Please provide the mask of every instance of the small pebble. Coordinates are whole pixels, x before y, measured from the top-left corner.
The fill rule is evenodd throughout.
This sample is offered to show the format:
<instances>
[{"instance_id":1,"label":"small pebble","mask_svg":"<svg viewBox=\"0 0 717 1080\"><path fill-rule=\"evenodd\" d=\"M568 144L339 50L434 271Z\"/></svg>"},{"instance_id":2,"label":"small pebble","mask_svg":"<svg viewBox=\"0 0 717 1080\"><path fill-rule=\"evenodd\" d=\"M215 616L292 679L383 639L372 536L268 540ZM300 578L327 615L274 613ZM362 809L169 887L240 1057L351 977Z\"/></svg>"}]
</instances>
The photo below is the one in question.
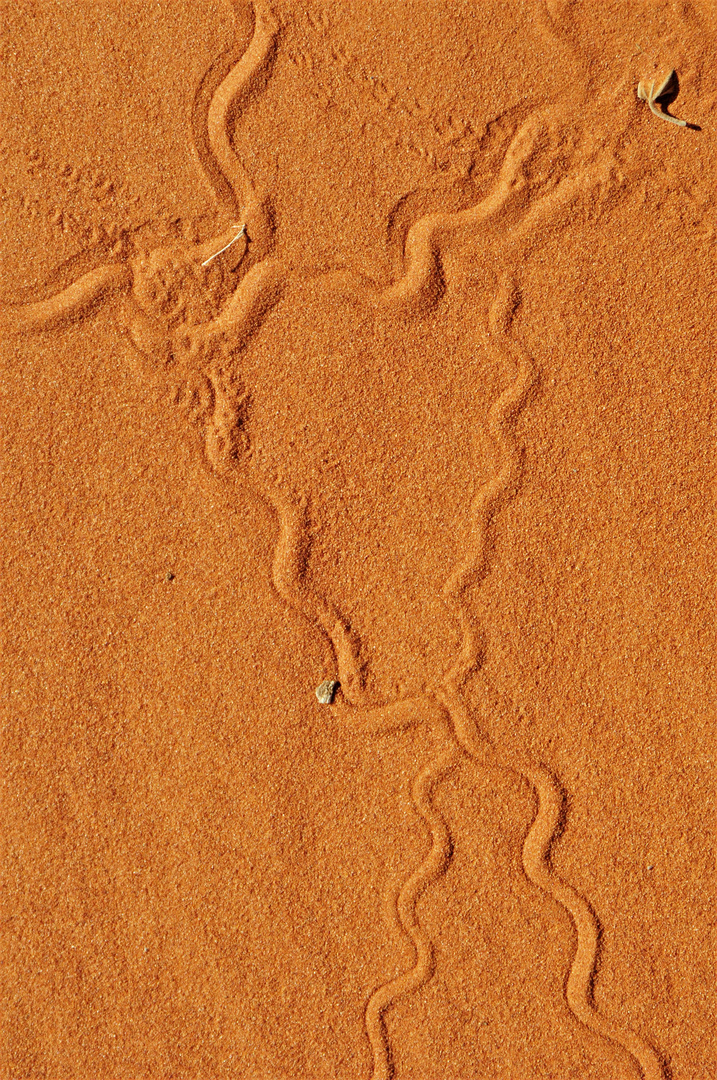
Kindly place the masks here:
<instances>
[{"instance_id":1,"label":"small pebble","mask_svg":"<svg viewBox=\"0 0 717 1080\"><path fill-rule=\"evenodd\" d=\"M332 704L336 692L339 686L339 682L334 680L327 679L321 683L315 692L319 703L324 704Z\"/></svg>"}]
</instances>

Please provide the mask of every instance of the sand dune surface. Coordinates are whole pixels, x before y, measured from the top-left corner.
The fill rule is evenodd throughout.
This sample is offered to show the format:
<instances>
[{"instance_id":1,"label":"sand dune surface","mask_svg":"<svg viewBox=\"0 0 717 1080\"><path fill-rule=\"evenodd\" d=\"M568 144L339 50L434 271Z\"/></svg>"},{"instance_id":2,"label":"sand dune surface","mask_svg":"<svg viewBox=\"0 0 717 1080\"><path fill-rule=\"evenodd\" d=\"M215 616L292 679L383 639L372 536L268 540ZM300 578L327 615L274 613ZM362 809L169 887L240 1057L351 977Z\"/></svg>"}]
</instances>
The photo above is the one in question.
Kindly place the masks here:
<instances>
[{"instance_id":1,"label":"sand dune surface","mask_svg":"<svg viewBox=\"0 0 717 1080\"><path fill-rule=\"evenodd\" d=\"M3 116L0 134L3 646L2 1077L23 1080L704 1080L717 1075L710 1031L713 1024L714 535L715 15L704 0L525 0L359 0L177 0L63 4L50 0L16 0L1 7Z\"/></svg>"}]
</instances>

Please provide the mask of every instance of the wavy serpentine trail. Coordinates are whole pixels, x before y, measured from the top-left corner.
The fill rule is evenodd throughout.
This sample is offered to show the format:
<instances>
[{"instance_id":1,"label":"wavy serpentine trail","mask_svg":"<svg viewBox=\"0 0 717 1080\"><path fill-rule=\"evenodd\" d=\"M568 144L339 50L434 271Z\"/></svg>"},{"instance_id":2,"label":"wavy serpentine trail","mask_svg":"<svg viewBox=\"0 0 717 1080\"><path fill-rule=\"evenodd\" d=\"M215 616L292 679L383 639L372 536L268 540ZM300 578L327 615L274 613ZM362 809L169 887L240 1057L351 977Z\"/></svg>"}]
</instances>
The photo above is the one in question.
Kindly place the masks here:
<instances>
[{"instance_id":1,"label":"wavy serpentine trail","mask_svg":"<svg viewBox=\"0 0 717 1080\"><path fill-rule=\"evenodd\" d=\"M131 270L123 264L115 264L98 268L88 272L60 293L45 300L19 305L4 304L0 308L0 331L9 334L20 334L43 332L79 320L88 315L98 301L128 287L132 280Z\"/></svg>"},{"instance_id":2,"label":"wavy serpentine trail","mask_svg":"<svg viewBox=\"0 0 717 1080\"><path fill-rule=\"evenodd\" d=\"M477 637L464 597L466 589L487 573L486 536L494 513L515 489L521 470L520 450L513 431L514 422L535 379L535 367L527 352L509 332L520 298L510 278L504 278L490 313L489 324L494 341L517 360L517 375L511 387L502 393L488 414L488 427L502 458L499 471L480 488L471 506L473 538L465 557L447 581L443 594L454 603L463 636L463 645L455 663L445 676L437 697L447 709L458 746L478 765L498 767L516 773L529 782L537 798L537 812L523 845L523 869L529 880L568 912L578 938L565 989L566 1002L577 1020L626 1055L625 1067L636 1066L643 1080L666 1080L665 1068L653 1048L633 1031L612 1023L595 1008L592 991L599 946L599 923L588 902L553 871L550 861L550 848L564 817L564 799L556 777L544 766L531 762L525 754L508 754L483 736L464 703L460 693L462 684L479 663Z\"/></svg>"},{"instance_id":3,"label":"wavy serpentine trail","mask_svg":"<svg viewBox=\"0 0 717 1080\"><path fill-rule=\"evenodd\" d=\"M513 424L536 378L532 358L509 331L520 298L513 280L507 275L501 282L488 319L493 341L518 368L513 384L502 393L489 412L488 430L500 455L499 471L480 488L470 506L472 544L444 586L444 598L454 605L462 634L462 648L434 698L394 702L374 709L358 708L365 683L357 638L333 604L309 589L304 580L309 551L307 501L287 494L263 476L260 482L277 515L279 530L272 569L274 585L284 601L323 630L332 645L348 709L343 709L365 732L397 731L448 712L456 745L420 773L413 782L413 803L431 832L431 853L402 887L396 906L400 924L415 946L414 968L373 991L365 1010L366 1028L374 1059L373 1080L388 1080L393 1071L384 1014L397 999L420 988L433 974L433 947L417 918L416 905L420 896L448 867L452 847L446 823L430 803L430 790L457 761L458 747L476 763L516 770L516 764L480 735L459 695L461 686L480 661L479 638L469 612L465 593L487 573L487 534L494 515L513 492L520 478L521 458ZM665 1080L664 1068L654 1050L634 1032L613 1025L597 1011L591 995L599 942L599 924L587 901L553 872L549 859L550 846L561 822L563 804L558 783L548 769L525 760L518 769L537 793L538 809L523 846L523 865L527 878L568 912L578 939L566 984L566 1000L574 1016L589 1029L626 1053L646 1080ZM543 128L542 118L534 116L522 126L511 141L493 191L476 206L454 214L428 214L412 226L406 239L403 277L381 290L352 274L336 272L325 275L328 282L341 279L376 306L404 312L426 310L439 301L443 288L440 265L441 244L450 233L497 218L525 188L523 169ZM255 36L246 56L221 85L210 108L211 146L229 182L243 191L249 217L259 222L260 248L271 246L265 232L269 227L245 173L233 154L225 123L236 93L244 92L270 59L277 28L271 17L257 10ZM507 232L506 246L521 246L540 220L564 210L584 189L591 170L579 169L531 206L519 226Z\"/></svg>"},{"instance_id":4,"label":"wavy serpentine trail","mask_svg":"<svg viewBox=\"0 0 717 1080\"><path fill-rule=\"evenodd\" d=\"M363 688L363 672L360 664L358 643L349 625L332 603L306 586L304 577L309 554L310 540L307 526L308 500L289 495L278 484L272 483L258 467L253 472L262 492L274 509L277 516L279 530L273 558L272 575L274 586L285 603L322 630L331 644L337 662L339 677L346 700L350 702L360 695Z\"/></svg>"},{"instance_id":5,"label":"wavy serpentine trail","mask_svg":"<svg viewBox=\"0 0 717 1080\"><path fill-rule=\"evenodd\" d=\"M535 380L535 369L529 353L513 339L508 339L508 329L520 298L513 280L506 275L501 282L489 316L489 326L494 344L500 341L509 357L516 356L518 371L513 384L501 394L489 411L487 423L489 433L500 454L501 463L498 472L480 487L470 506L471 539L467 552L444 586L444 598L456 606L463 639L461 650L453 666L444 676L444 687L452 694L456 693L478 661L479 645L465 596L470 586L478 583L487 570L487 537L492 518L503 503L515 489L520 477L521 457L513 429L513 422Z\"/></svg>"},{"instance_id":6,"label":"wavy serpentine trail","mask_svg":"<svg viewBox=\"0 0 717 1080\"><path fill-rule=\"evenodd\" d=\"M523 845L523 867L528 879L568 912L576 933L577 941L574 959L569 971L565 990L566 1000L575 1017L590 1030L624 1052L625 1066L636 1065L643 1080L667 1080L666 1070L658 1054L646 1041L630 1029L613 1023L599 1012L594 1004L592 987L595 974L599 944L600 929L598 921L588 902L579 893L556 874L550 865L550 848L564 816L564 799L556 778L544 766L525 764L522 773L529 781L537 796L538 810Z\"/></svg>"},{"instance_id":7,"label":"wavy serpentine trail","mask_svg":"<svg viewBox=\"0 0 717 1080\"><path fill-rule=\"evenodd\" d=\"M462 633L461 651L435 693L371 708L360 707L364 680L358 640L335 606L306 586L305 575L310 546L307 501L285 491L252 462L254 481L277 515L278 533L272 568L273 583L282 600L320 628L332 645L347 705L337 711L368 734L399 731L423 722L442 723L449 719L454 745L419 773L412 785L413 805L431 833L431 852L399 891L397 916L416 953L412 969L373 991L366 1008L366 1027L374 1058L374 1080L390 1080L393 1064L383 1015L396 999L423 986L433 974L433 948L417 917L415 907L424 890L446 870L451 857L451 834L430 800L431 790L459 760L461 751L478 764L517 772L530 783L537 797L537 812L523 845L523 868L528 879L569 913L578 941L566 982L566 1000L576 1019L618 1049L638 1068L644 1080L666 1080L665 1070L656 1052L633 1031L611 1024L596 1008L591 994L599 942L599 924L587 901L553 871L549 851L563 817L563 798L556 778L542 765L507 755L483 736L464 704L460 690L468 675L480 665L480 640L465 597L469 587L479 583L488 571L486 541L493 516L514 490L520 476L520 452L512 426L536 377L532 359L509 331L519 297L509 276L502 280L489 322L494 342L517 367L516 379L491 408L487 426L501 457L499 471L480 488L470 506L472 537L468 552L445 584L444 597L451 603ZM524 169L544 129L543 117L530 117L512 138L492 192L472 208L452 214L427 214L409 229L405 246L403 275L383 289L355 274L337 270L323 275L327 285L342 284L376 307L407 313L429 310L442 296L441 247L448 236L459 229L476 227L528 205L523 220L507 227L496 245L504 255L522 246L545 219L561 212L605 174L607 156L598 154L530 203ZM254 4L254 32L248 49L226 74L212 96L206 120L209 151L195 142L201 165L218 201L225 183L246 227L252 265L227 305L210 326L241 350L280 297L291 273L287 266L266 257L274 239L271 222L230 142L229 124L240 101L247 101L269 69L280 29L268 6ZM132 285L130 267L118 263L91 271L50 299L31 304L2 307L0 318L3 330L19 333L43 331L87 314L100 299ZM219 474L236 461L241 407L232 373L215 365L208 373L215 401L213 430L207 434L207 455ZM196 248L200 262L220 245L216 238ZM241 258L242 247L238 243L233 257Z\"/></svg>"},{"instance_id":8,"label":"wavy serpentine trail","mask_svg":"<svg viewBox=\"0 0 717 1080\"><path fill-rule=\"evenodd\" d=\"M248 48L237 64L233 66L212 96L207 119L207 134L212 153L236 200L236 209L243 215L251 252L258 259L263 258L271 247L273 232L270 220L241 161L234 151L230 138L229 123L234 112L260 85L273 59L279 28L278 22L268 6L256 4L254 8L254 32ZM209 182L213 187L213 177L208 173Z\"/></svg>"},{"instance_id":9,"label":"wavy serpentine trail","mask_svg":"<svg viewBox=\"0 0 717 1080\"><path fill-rule=\"evenodd\" d=\"M366 1028L374 1059L373 1080L390 1080L394 1071L384 1017L385 1011L399 998L418 989L432 977L435 967L433 946L425 930L421 927L416 912L416 906L423 892L445 872L450 862L452 847L450 833L443 817L432 804L430 797L432 789L461 758L458 748L452 747L415 776L412 787L412 799L415 810L423 819L430 832L431 848L427 857L401 888L396 905L400 925L413 944L415 955L415 965L407 972L377 988L370 997L365 1012Z\"/></svg>"}]
</instances>

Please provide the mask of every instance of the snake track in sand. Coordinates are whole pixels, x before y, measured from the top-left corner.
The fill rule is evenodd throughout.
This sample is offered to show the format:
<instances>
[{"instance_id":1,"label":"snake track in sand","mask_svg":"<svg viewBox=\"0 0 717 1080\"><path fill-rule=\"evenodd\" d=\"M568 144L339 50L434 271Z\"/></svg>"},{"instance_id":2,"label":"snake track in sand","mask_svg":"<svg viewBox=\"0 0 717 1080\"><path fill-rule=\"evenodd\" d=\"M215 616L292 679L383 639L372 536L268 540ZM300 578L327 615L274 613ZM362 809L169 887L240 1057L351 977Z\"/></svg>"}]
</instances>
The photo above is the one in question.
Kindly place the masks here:
<instances>
[{"instance_id":1,"label":"snake track in sand","mask_svg":"<svg viewBox=\"0 0 717 1080\"><path fill-rule=\"evenodd\" d=\"M587 901L552 870L549 852L565 812L558 779L548 769L521 756L510 756L482 735L462 699L462 685L481 662L479 637L466 596L488 574L487 534L496 513L515 490L520 477L521 457L513 426L536 377L532 359L510 329L520 297L509 275L501 282L489 319L492 339L503 360L515 365L517 375L488 412L488 431L500 456L498 470L478 491L470 505L471 539L464 556L445 584L444 595L461 630L461 646L454 663L434 693L373 708L340 705L338 714L368 734L399 731L423 722L451 723L446 749L415 777L412 787L413 806L428 828L432 843L427 857L401 888L396 905L400 926L415 948L415 963L409 971L374 990L365 1009L366 1028L374 1059L374 1080L389 1080L393 1068L384 1015L395 1000L423 986L433 973L433 948L415 913L419 897L447 868L451 854L451 833L431 801L431 791L464 754L480 766L510 770L526 779L537 797L537 811L523 844L523 868L528 879L569 914L578 939L565 984L566 1003L577 1020L609 1043L633 1072L636 1067L644 1080L666 1080L666 1072L656 1052L636 1033L613 1024L596 1009L592 994L599 940L599 922ZM272 223L231 143L230 123L237 107L248 102L268 74L278 40L279 26L269 7L255 3L253 36L243 56L235 58L236 45L208 70L197 93L192 121L197 155L216 201L242 217L249 243L247 267L233 298L211 326L241 350L279 298L292 273L280 260L267 258L273 243ZM409 227L404 250L404 274L383 288L342 270L322 274L328 289L338 285L375 308L406 314L425 314L442 296L441 250L448 237L459 230L476 230L490 221L507 225L498 245L504 258L515 266L547 219L563 213L587 189L600 182L607 155L590 156L543 195L530 201L524 169L543 130L544 118L536 115L521 125L509 145L493 189L479 204L455 214L427 214ZM363 676L357 639L335 606L308 588L304 580L310 545L306 502L282 490L253 465L249 472L262 497L273 507L279 525L271 576L279 597L323 632L331 645L347 702L361 701ZM87 273L59 294L38 303L3 306L0 318L4 329L16 333L42 332L89 313L100 299L133 285L130 267L117 263ZM226 400L219 400L215 430L206 445L211 465L222 474L238 416L228 378ZM216 74L219 81L201 118L202 90ZM225 372L215 372L215 393L219 398ZM527 205L521 221L511 215L511 207ZM555 36L554 22L545 15L543 30Z\"/></svg>"},{"instance_id":2,"label":"snake track in sand","mask_svg":"<svg viewBox=\"0 0 717 1080\"><path fill-rule=\"evenodd\" d=\"M366 1028L374 1059L373 1080L390 1080L394 1070L384 1016L385 1011L401 997L418 989L430 979L434 970L434 952L432 943L419 922L416 912L416 906L423 892L445 872L450 862L452 847L450 833L444 819L431 802L431 789L461 760L457 747L451 747L416 775L412 785L412 799L414 807L429 829L431 840L430 853L401 888L396 905L399 922L405 935L411 939L415 954L415 964L410 970L376 989L369 999L365 1013Z\"/></svg>"},{"instance_id":3,"label":"snake track in sand","mask_svg":"<svg viewBox=\"0 0 717 1080\"><path fill-rule=\"evenodd\" d=\"M395 1001L425 984L433 973L433 948L415 913L419 897L448 867L452 846L446 823L430 802L430 790L457 762L460 750L479 764L515 770L530 783L537 797L537 812L523 846L523 865L527 878L567 912L576 930L577 944L566 982L566 1000L576 1019L625 1054L637 1066L644 1080L664 1080L665 1072L655 1051L635 1033L612 1024L596 1010L591 994L599 941L599 924L587 901L557 876L550 865L549 852L562 818L562 799L556 778L545 768L525 760L518 766L480 735L460 696L461 685L480 662L478 637L465 594L487 574L487 535L495 514L515 490L520 479L521 457L513 426L535 380L533 359L509 330L520 299L511 275L504 275L489 316L489 327L496 346L516 368L516 377L488 412L488 431L500 456L499 470L478 491L470 506L471 545L443 587L446 601L453 606L461 631L463 645L435 698L422 702L396 702L372 709L356 707L343 710L361 728L375 733L401 729L447 711L456 743L417 775L412 786L413 805L431 832L431 852L400 890L397 905L398 921L415 948L415 964L409 971L374 990L367 1004L364 1018L374 1060L373 1080L389 1080L393 1070L384 1014ZM511 141L493 191L474 207L452 214L428 214L412 225L406 238L403 276L382 290L353 275L336 272L326 274L327 284L339 280L371 305L407 313L424 312L437 303L442 293L440 254L443 241L452 233L498 218L525 186L522 168L540 133L541 119L535 116L524 123ZM304 582L308 551L307 510L305 502L289 496L265 479L262 492L276 511L279 528L273 563L273 582L282 600L321 628L331 643L347 701L360 701L363 681L358 645L346 621L328 600L310 591ZM259 251L270 247L269 226L243 168L231 150L226 117L271 60L277 28L272 16L257 8L254 38L244 58L224 78L209 108L210 143L215 157L237 197L245 200L247 221L255 220ZM509 248L521 247L545 218L561 212L577 198L588 177L580 168L530 209L509 237Z\"/></svg>"},{"instance_id":4,"label":"snake track in sand","mask_svg":"<svg viewBox=\"0 0 717 1080\"><path fill-rule=\"evenodd\" d=\"M447 709L458 746L479 766L500 768L517 774L529 783L537 798L537 811L523 845L523 866L527 879L566 911L576 931L576 948L566 981L565 996L570 1010L579 1022L609 1043L624 1059L624 1063L634 1076L633 1065L644 1080L665 1080L665 1068L653 1048L633 1031L612 1023L596 1009L592 994L599 944L599 923L587 900L555 873L550 862L550 848L563 822L564 802L557 778L544 766L531 762L526 755L510 755L481 735L461 698L461 686L479 662L476 633L464 597L466 589L487 573L486 536L494 513L516 488L521 470L520 450L512 427L536 377L532 359L509 330L520 299L509 277L502 282L488 319L493 339L515 363L518 371L512 385L500 396L489 412L488 429L500 453L499 471L480 488L471 506L472 540L464 558L447 581L443 594L453 602L463 637L462 647L454 666L446 673L438 698Z\"/></svg>"}]
</instances>

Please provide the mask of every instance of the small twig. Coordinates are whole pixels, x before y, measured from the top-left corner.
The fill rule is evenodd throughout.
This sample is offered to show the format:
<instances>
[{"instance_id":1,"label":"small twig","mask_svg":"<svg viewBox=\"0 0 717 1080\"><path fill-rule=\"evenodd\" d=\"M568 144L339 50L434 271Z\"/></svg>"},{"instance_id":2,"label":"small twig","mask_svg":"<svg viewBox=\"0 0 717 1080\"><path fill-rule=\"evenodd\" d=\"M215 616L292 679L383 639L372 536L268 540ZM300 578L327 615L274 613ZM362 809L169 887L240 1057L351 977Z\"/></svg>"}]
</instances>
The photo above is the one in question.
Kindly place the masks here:
<instances>
[{"instance_id":1,"label":"small twig","mask_svg":"<svg viewBox=\"0 0 717 1080\"><path fill-rule=\"evenodd\" d=\"M687 122L677 118L657 107L656 102L668 92L672 86L676 74L673 68L656 90L654 80L648 85L646 81L640 81L637 90L637 95L639 99L647 102L651 111L655 116L681 127L687 127Z\"/></svg>"},{"instance_id":2,"label":"small twig","mask_svg":"<svg viewBox=\"0 0 717 1080\"><path fill-rule=\"evenodd\" d=\"M244 224L240 227L235 225L234 228L240 228L240 230L234 238L226 245L207 259L200 265L205 266L215 258L234 244L245 232L245 226Z\"/></svg>"}]
</instances>

